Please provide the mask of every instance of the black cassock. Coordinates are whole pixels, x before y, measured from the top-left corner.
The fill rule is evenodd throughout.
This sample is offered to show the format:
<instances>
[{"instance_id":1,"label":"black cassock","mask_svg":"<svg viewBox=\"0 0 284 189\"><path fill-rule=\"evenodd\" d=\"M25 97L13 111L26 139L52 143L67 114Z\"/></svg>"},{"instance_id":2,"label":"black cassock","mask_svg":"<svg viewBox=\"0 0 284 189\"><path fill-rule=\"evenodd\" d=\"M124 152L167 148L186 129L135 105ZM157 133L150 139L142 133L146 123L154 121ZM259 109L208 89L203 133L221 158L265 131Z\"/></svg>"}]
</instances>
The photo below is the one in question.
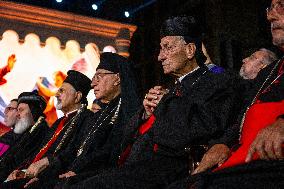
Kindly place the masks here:
<instances>
[{"instance_id":1,"label":"black cassock","mask_svg":"<svg viewBox=\"0 0 284 189\"><path fill-rule=\"evenodd\" d=\"M11 147L19 140L22 135L23 134L17 134L12 131L14 130L12 130L6 133L2 136L0 138L0 142L8 145Z\"/></svg>"},{"instance_id":2,"label":"black cassock","mask_svg":"<svg viewBox=\"0 0 284 189\"><path fill-rule=\"evenodd\" d=\"M144 123L141 119L142 111L133 117L130 123L124 131L124 139L122 145L123 152L127 146L132 145L131 151L125 162L122 166L101 172L98 174L74 185L65 185L64 188L159 188L163 188L175 180L188 176L188 156L184 148L199 145L212 145L220 142L220 138L230 141L231 139L222 137L231 118L235 116L233 111L235 100L234 90L232 86L232 79L227 73L216 74L212 73L205 68L202 67L188 75L182 80L180 89L176 91L175 87L166 95L162 98L154 113L156 118L151 128L145 134L141 135L137 134L139 126Z\"/></svg>"},{"instance_id":3,"label":"black cassock","mask_svg":"<svg viewBox=\"0 0 284 189\"><path fill-rule=\"evenodd\" d=\"M39 180L35 183L29 186L29 188L52 188L59 181L58 176L69 171L74 171L77 175L85 170L91 170L90 165L93 166L93 158L95 154L104 151L103 157L99 163L97 159L98 165L99 166L106 164L109 155L109 151L102 150L107 141L114 136L109 136L114 126L117 122L119 117L119 112L121 100L120 95L113 100L103 109L96 113L94 117L92 122L86 127L82 131L80 135L77 139L75 144L67 146L68 148L58 155L55 161L52 162L49 167L45 170L38 176ZM93 169L97 169L97 167ZM118 113L117 115L114 114Z\"/></svg>"},{"instance_id":4,"label":"black cassock","mask_svg":"<svg viewBox=\"0 0 284 189\"><path fill-rule=\"evenodd\" d=\"M85 108L81 108L82 112L78 113L79 111L75 112L68 116L64 123L65 123L62 131L58 136L54 143L50 147L47 151L42 158L47 157L51 166L55 168L54 172L57 172L65 164L67 164L75 159L76 155L75 153L68 153L67 151L71 149L76 145L81 138L82 131L91 124L92 124L94 120L94 113L89 110ZM26 168L30 165L37 154L38 154L39 150L43 148L50 140L54 134L56 130L63 118L59 118L52 126L51 129L48 133L41 145L41 148L32 155L27 158L21 165L22 169ZM29 179L20 179L2 183L1 188L22 188L25 183L29 181ZM63 155L66 153L71 154L69 157ZM53 172L49 173L52 175Z\"/></svg>"},{"instance_id":5,"label":"black cassock","mask_svg":"<svg viewBox=\"0 0 284 189\"><path fill-rule=\"evenodd\" d=\"M180 181L174 183L167 189L180 189L184 188L205 189L213 189L238 188L246 189L255 188L269 188L273 189L284 188L284 160L271 160L267 161L261 160L257 160L249 163L226 168L215 172L208 171ZM245 93L249 99L249 102L244 101L244 108L250 104L259 90L259 95L257 99L264 103L277 102L283 101L284 97L284 76L282 75L278 78L276 77L282 72L284 72L284 64L282 64L280 60L278 66L276 61L260 72L257 77L253 82L254 86L248 93ZM275 78L277 78L273 85L272 84L267 92L263 92ZM243 113L239 116L242 117ZM267 110L269 114L269 109L267 109ZM261 88L262 84L264 86Z\"/></svg>"},{"instance_id":6,"label":"black cassock","mask_svg":"<svg viewBox=\"0 0 284 189\"><path fill-rule=\"evenodd\" d=\"M12 171L20 167L30 156L34 156L35 153L40 149L42 140L46 137L45 136L49 129L48 125L45 120L44 120L39 123L36 128L35 127L31 133L30 129L20 136L13 146L1 157L0 162L0 182L3 182Z\"/></svg>"}]
</instances>

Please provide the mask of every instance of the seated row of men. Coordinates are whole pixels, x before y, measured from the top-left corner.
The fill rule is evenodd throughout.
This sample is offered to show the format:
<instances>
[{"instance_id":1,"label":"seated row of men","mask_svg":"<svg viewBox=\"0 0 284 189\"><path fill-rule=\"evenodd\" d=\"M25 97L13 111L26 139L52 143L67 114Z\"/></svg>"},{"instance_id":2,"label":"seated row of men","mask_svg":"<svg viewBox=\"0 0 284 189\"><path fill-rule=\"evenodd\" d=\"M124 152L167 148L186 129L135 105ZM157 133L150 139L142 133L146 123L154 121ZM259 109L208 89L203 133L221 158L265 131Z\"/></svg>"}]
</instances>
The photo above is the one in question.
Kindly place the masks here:
<instances>
[{"instance_id":1,"label":"seated row of men","mask_svg":"<svg viewBox=\"0 0 284 189\"><path fill-rule=\"evenodd\" d=\"M226 71L216 72L208 69L204 63L206 59L202 51L202 33L196 20L192 17L181 16L166 20L161 29L161 48L158 58L162 63L164 73L176 77L176 83L167 89L160 86L153 87L146 95L141 108L132 63L117 54L103 53L100 58L100 63L92 81L79 72L71 71L56 94L58 102L57 109L62 110L65 116L56 121L51 128L47 127L42 113L46 105L43 99L35 93L22 93L18 98L18 120L14 127L17 131L17 124L28 125L15 144L11 145L2 156L0 162L0 178L2 182L0 188L148 188L231 188L236 187L245 188L260 187L279 188L283 187L283 154L282 149L284 125L283 86L284 60L275 61L262 70L253 82L246 82ZM95 114L86 109L86 96L92 86L102 108ZM284 47L284 42L277 43L278 32L272 40L277 46ZM272 159L269 161L263 161L258 159ZM281 38L284 39L284 29ZM241 124L235 124L239 119ZM278 20L274 17L271 22Z\"/></svg>"}]
</instances>

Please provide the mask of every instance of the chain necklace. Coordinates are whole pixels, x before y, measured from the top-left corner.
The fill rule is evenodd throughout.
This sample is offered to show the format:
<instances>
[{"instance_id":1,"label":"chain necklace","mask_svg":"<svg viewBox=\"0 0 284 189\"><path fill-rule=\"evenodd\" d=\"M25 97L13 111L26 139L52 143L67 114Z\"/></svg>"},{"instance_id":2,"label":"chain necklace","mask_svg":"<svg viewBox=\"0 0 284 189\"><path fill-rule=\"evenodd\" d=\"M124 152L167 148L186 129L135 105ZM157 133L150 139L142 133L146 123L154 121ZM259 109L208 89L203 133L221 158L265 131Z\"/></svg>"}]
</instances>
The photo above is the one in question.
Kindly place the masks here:
<instances>
[{"instance_id":1,"label":"chain necklace","mask_svg":"<svg viewBox=\"0 0 284 189\"><path fill-rule=\"evenodd\" d=\"M37 128L39 124L41 124L44 119L44 117L42 116L40 116L37 121L32 127L29 131L29 133L31 133ZM2 156L0 160L0 164L4 158L2 158L6 156Z\"/></svg>"},{"instance_id":2,"label":"chain necklace","mask_svg":"<svg viewBox=\"0 0 284 189\"><path fill-rule=\"evenodd\" d=\"M239 131L239 142L241 138L241 133L243 128L245 119L248 111L252 105L253 105L260 94L264 86L269 79L271 79L272 76L280 62L281 61L284 59L282 57L281 59L277 61L277 62L265 80L262 84L258 91L254 97L251 103L247 106L246 110L243 115L242 118ZM283 73L279 74L267 87L265 87L264 91L268 89L279 77L283 75Z\"/></svg>"},{"instance_id":3,"label":"chain necklace","mask_svg":"<svg viewBox=\"0 0 284 189\"><path fill-rule=\"evenodd\" d=\"M109 118L112 114L115 111L114 115L113 115L109 124L113 125L116 120L117 119L121 104L121 97L119 100L119 103L110 111L108 115L104 117L104 119L100 122L98 121L100 121L102 117L105 113L108 108L108 106L104 109L95 123L92 127L90 131L87 136L83 142L80 146L77 152L77 157L81 155L84 150L84 148L87 142L91 137L101 126L107 118Z\"/></svg>"},{"instance_id":4,"label":"chain necklace","mask_svg":"<svg viewBox=\"0 0 284 189\"><path fill-rule=\"evenodd\" d=\"M32 127L29 132L30 133L31 133L37 128L40 123L43 123L41 122L45 119L44 118L43 116L40 116L37 121Z\"/></svg>"},{"instance_id":5,"label":"chain necklace","mask_svg":"<svg viewBox=\"0 0 284 189\"><path fill-rule=\"evenodd\" d=\"M57 153L58 150L60 150L66 139L69 135L69 134L73 129L75 125L75 121L76 123L79 118L82 112L85 110L86 106L85 104L82 104L80 108L74 117L66 124L65 125L65 126L69 124L71 122L70 126L68 128L64 134L60 142L56 148L54 152L54 154Z\"/></svg>"},{"instance_id":6,"label":"chain necklace","mask_svg":"<svg viewBox=\"0 0 284 189\"><path fill-rule=\"evenodd\" d=\"M190 85L191 87L195 85L201 78L208 70L205 70L194 82ZM178 79L175 83L177 86L177 83L180 83L180 86L182 81L178 81ZM171 93L175 94L177 92L175 90Z\"/></svg>"},{"instance_id":7,"label":"chain necklace","mask_svg":"<svg viewBox=\"0 0 284 189\"><path fill-rule=\"evenodd\" d=\"M192 86L196 84L207 71L206 69L191 85Z\"/></svg>"}]
</instances>

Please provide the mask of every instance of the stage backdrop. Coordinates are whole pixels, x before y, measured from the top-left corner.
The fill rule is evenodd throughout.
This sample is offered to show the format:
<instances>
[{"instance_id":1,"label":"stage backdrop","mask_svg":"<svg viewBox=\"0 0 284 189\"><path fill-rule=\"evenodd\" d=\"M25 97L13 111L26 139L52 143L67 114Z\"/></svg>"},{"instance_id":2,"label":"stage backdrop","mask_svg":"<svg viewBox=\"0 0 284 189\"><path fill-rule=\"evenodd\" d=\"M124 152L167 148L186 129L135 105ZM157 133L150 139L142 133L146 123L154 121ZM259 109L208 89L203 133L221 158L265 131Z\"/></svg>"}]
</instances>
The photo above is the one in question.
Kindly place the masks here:
<instances>
[{"instance_id":1,"label":"stage backdrop","mask_svg":"<svg viewBox=\"0 0 284 189\"><path fill-rule=\"evenodd\" d=\"M0 122L3 115L3 109L10 100L17 97L22 91L30 91L41 88L44 90L48 90L49 94L54 94L58 86L58 77L66 75L68 70L73 69L81 72L91 78L94 74L99 61L100 52L104 49L107 51L114 51L124 56L128 56L128 48L130 44L130 39L136 28L135 26L103 20L81 16L63 12L8 2L0 1L0 35L3 34L0 43L0 68L6 69L8 64L9 57L15 55L14 64L4 76L4 82L1 83L0 88L1 99L0 100ZM95 97L92 90L88 95L89 107ZM51 99L50 103L54 104L54 97L46 96L47 100ZM61 75L58 76L59 71Z\"/></svg>"}]
</instances>

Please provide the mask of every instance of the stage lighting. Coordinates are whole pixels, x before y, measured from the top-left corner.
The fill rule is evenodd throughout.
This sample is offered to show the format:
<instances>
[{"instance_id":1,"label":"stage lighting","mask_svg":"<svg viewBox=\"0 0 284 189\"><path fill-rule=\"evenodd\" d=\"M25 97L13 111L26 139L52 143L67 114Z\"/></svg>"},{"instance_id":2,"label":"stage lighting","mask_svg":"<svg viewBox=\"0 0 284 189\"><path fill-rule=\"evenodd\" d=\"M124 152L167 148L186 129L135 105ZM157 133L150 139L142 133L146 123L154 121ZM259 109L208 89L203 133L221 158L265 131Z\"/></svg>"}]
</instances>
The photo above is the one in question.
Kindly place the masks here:
<instances>
[{"instance_id":1,"label":"stage lighting","mask_svg":"<svg viewBox=\"0 0 284 189\"><path fill-rule=\"evenodd\" d=\"M56 2L60 3L64 0L56 0Z\"/></svg>"},{"instance_id":2,"label":"stage lighting","mask_svg":"<svg viewBox=\"0 0 284 189\"><path fill-rule=\"evenodd\" d=\"M130 15L131 14L127 11L124 12L125 17L127 17L127 19Z\"/></svg>"},{"instance_id":3,"label":"stage lighting","mask_svg":"<svg viewBox=\"0 0 284 189\"><path fill-rule=\"evenodd\" d=\"M99 7L95 4L93 4L92 7L93 10L97 10L98 8Z\"/></svg>"},{"instance_id":4,"label":"stage lighting","mask_svg":"<svg viewBox=\"0 0 284 189\"><path fill-rule=\"evenodd\" d=\"M145 3L129 11L125 11L124 13L125 17L130 17L128 16L133 15L137 12L149 6L157 1L158 0L150 0L146 2L144 1Z\"/></svg>"}]
</instances>

